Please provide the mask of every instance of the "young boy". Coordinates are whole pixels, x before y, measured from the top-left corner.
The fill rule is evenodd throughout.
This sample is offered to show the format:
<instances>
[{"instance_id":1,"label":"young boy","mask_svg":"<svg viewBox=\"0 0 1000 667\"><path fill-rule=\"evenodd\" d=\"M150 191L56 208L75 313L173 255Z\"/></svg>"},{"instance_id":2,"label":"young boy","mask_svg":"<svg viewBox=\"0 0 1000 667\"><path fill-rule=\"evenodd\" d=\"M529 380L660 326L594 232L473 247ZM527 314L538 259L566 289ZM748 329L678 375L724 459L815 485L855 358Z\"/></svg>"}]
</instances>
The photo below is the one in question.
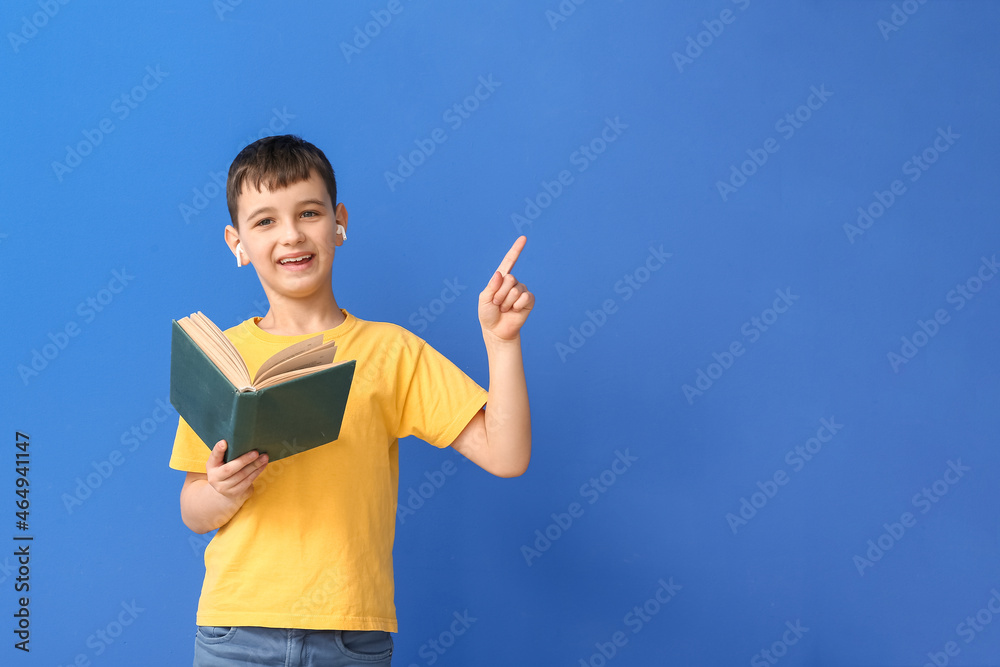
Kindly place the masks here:
<instances>
[{"instance_id":1,"label":"young boy","mask_svg":"<svg viewBox=\"0 0 1000 667\"><path fill-rule=\"evenodd\" d=\"M232 224L225 229L225 239L240 266L253 265L267 297L269 310L226 331L253 374L263 361L277 351L317 333L336 342L338 359L356 359L356 371L338 440L268 465L266 456L253 451L224 464L225 440L210 449L181 419L169 466L187 472L180 498L183 522L198 534L219 529L205 551L206 572L197 615L194 667L258 665L389 665L397 624L393 599L392 551L398 488L398 438L413 434L437 447L451 446L482 468L502 478L522 475L530 459L530 417L519 335L535 297L509 273L527 239L519 236L479 296L478 312L489 361L489 393L426 342L396 324L361 320L336 303L330 277L335 253L346 241L348 211L337 200L334 172L323 152L296 136L265 137L242 150L229 169L227 200ZM379 280L375 266L367 278Z\"/></svg>"}]
</instances>

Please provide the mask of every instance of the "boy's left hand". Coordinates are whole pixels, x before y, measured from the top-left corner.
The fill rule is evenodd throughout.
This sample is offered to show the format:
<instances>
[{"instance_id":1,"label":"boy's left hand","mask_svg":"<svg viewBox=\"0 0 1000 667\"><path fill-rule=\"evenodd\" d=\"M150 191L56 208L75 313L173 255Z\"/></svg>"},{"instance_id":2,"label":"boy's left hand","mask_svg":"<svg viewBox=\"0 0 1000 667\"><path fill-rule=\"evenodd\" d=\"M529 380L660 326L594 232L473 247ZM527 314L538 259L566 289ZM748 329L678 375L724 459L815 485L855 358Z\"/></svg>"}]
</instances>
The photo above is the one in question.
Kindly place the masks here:
<instances>
[{"instance_id":1,"label":"boy's left hand","mask_svg":"<svg viewBox=\"0 0 1000 667\"><path fill-rule=\"evenodd\" d=\"M507 341L516 339L533 306L534 298L532 293L510 273L521 251L526 243L526 237L522 235L513 244L479 298L479 318L484 334L490 333L498 339Z\"/></svg>"}]
</instances>

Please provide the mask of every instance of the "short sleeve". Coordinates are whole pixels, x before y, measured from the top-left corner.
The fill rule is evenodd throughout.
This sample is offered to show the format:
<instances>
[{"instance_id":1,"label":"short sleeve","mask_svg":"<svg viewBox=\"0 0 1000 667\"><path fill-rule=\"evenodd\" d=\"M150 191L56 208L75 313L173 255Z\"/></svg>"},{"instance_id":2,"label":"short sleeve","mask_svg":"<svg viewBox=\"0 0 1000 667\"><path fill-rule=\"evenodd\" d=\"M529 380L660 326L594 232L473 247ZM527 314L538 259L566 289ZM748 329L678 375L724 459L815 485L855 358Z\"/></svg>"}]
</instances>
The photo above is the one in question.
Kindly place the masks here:
<instances>
[{"instance_id":1,"label":"short sleeve","mask_svg":"<svg viewBox=\"0 0 1000 667\"><path fill-rule=\"evenodd\" d=\"M169 465L171 468L191 472L205 472L207 460L211 450L204 442L183 419L179 417L179 421Z\"/></svg>"},{"instance_id":2,"label":"short sleeve","mask_svg":"<svg viewBox=\"0 0 1000 667\"><path fill-rule=\"evenodd\" d=\"M413 435L437 447L449 446L487 401L488 392L426 341L422 342L411 364L408 381L401 382L398 389L397 405L401 405L396 437Z\"/></svg>"}]
</instances>

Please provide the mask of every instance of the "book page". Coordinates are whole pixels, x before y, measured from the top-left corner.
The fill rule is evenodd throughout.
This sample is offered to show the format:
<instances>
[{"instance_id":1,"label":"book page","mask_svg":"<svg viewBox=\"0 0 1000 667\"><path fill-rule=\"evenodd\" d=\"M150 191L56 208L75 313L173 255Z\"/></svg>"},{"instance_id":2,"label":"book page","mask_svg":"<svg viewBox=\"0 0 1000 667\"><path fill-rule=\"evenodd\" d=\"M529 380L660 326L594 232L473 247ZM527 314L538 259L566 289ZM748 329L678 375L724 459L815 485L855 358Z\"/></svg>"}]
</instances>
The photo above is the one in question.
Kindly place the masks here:
<instances>
[{"instance_id":1,"label":"book page","mask_svg":"<svg viewBox=\"0 0 1000 667\"><path fill-rule=\"evenodd\" d=\"M323 335L318 334L308 339L296 343L276 353L269 358L259 367L254 378L254 384L256 385L258 381L267 377L273 367L285 361L323 345L322 341Z\"/></svg>"},{"instance_id":2,"label":"book page","mask_svg":"<svg viewBox=\"0 0 1000 667\"><path fill-rule=\"evenodd\" d=\"M255 389L259 390L291 380L292 380L348 362L339 362L337 363L324 364L319 366L311 366L297 369L286 372L270 377L255 384Z\"/></svg>"},{"instance_id":3,"label":"book page","mask_svg":"<svg viewBox=\"0 0 1000 667\"><path fill-rule=\"evenodd\" d=\"M225 335L219 328L200 312L177 320L180 327L190 336L192 340L206 355L232 384L239 388L248 386L251 382L247 368L239 354Z\"/></svg>"},{"instance_id":4,"label":"book page","mask_svg":"<svg viewBox=\"0 0 1000 667\"><path fill-rule=\"evenodd\" d=\"M229 364L238 372L241 378L246 378L246 384L250 384L249 372L242 357L222 331L206 316L200 310L191 316L193 321L209 335L211 339L216 342L221 352L225 354Z\"/></svg>"},{"instance_id":5,"label":"book page","mask_svg":"<svg viewBox=\"0 0 1000 667\"><path fill-rule=\"evenodd\" d=\"M336 349L335 344L318 348L285 360L273 366L266 375L255 378L254 385L258 388L275 384L274 378L295 371L301 370L311 372L333 365Z\"/></svg>"},{"instance_id":6,"label":"book page","mask_svg":"<svg viewBox=\"0 0 1000 667\"><path fill-rule=\"evenodd\" d=\"M242 358L218 327L199 311L191 316L192 321L197 328L210 343L220 356L217 365L226 372L234 373L240 382L233 382L238 387L243 387L250 384L248 371ZM246 382L242 381L246 378Z\"/></svg>"},{"instance_id":7,"label":"book page","mask_svg":"<svg viewBox=\"0 0 1000 667\"><path fill-rule=\"evenodd\" d=\"M268 381L271 377L296 370L309 368L316 370L324 366L332 365L336 352L336 344L331 341L313 349L288 357L273 364L264 372L259 372L254 380L255 387L260 387L262 382Z\"/></svg>"}]
</instances>

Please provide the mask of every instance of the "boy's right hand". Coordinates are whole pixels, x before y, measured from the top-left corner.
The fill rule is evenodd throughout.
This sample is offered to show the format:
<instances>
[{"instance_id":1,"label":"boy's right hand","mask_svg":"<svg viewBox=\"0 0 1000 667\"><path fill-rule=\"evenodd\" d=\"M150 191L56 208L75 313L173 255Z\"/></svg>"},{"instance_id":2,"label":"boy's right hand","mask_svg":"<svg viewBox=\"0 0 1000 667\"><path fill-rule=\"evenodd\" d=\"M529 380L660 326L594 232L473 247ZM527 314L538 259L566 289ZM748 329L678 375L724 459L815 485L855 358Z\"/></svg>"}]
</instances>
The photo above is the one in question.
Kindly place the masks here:
<instances>
[{"instance_id":1,"label":"boy's right hand","mask_svg":"<svg viewBox=\"0 0 1000 667\"><path fill-rule=\"evenodd\" d=\"M268 461L267 454L261 455L255 450L247 453L227 463L224 463L225 452L228 446L226 440L220 440L213 448L206 464L207 480L214 490L233 502L242 505L253 493L253 482L264 470Z\"/></svg>"}]
</instances>

